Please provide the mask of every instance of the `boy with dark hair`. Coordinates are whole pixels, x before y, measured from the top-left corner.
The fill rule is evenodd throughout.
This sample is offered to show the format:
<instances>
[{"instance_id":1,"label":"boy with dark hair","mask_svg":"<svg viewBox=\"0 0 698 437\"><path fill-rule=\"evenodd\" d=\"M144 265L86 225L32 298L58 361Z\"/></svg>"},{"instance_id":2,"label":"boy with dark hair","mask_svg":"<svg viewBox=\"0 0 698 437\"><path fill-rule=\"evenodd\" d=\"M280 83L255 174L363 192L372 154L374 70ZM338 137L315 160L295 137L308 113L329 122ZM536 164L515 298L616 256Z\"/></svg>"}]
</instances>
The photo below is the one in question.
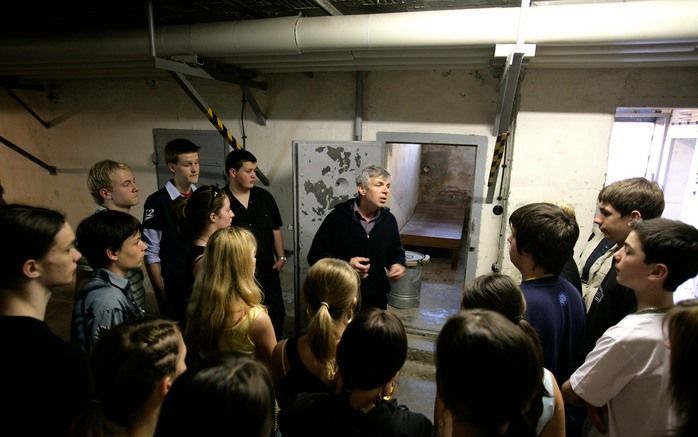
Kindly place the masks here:
<instances>
[{"instance_id":1,"label":"boy with dark hair","mask_svg":"<svg viewBox=\"0 0 698 437\"><path fill-rule=\"evenodd\" d=\"M635 217L654 218L660 216L664 210L665 204L662 191L658 184L641 177L636 177L615 182L608 185L601 190L598 196L598 202L601 204L609 204L623 217L633 216ZM633 214L635 210L639 214Z\"/></svg>"},{"instance_id":2,"label":"boy with dark hair","mask_svg":"<svg viewBox=\"0 0 698 437\"><path fill-rule=\"evenodd\" d=\"M89 386L87 374L87 363L83 353L51 332L44 319L52 288L70 285L74 278L76 263L80 256L74 245L75 236L64 215L54 210L20 205L5 205L0 207L0 290L0 349L3 355L0 361L0 384L3 401L2 414L2 428L7 435L14 432L32 436L63 435L88 398Z\"/></svg>"},{"instance_id":3,"label":"boy with dark hair","mask_svg":"<svg viewBox=\"0 0 698 437\"><path fill-rule=\"evenodd\" d=\"M598 430L611 436L650 436L666 434L671 415L671 399L669 391L669 350L664 343L663 323L664 313L673 306L673 291L682 283L698 274L698 229L679 221L657 218L637 222L621 247L614 255L618 283L634 290L637 300L637 312L628 315L602 335L584 362L561 387L565 402L586 405L592 422Z\"/></svg>"},{"instance_id":4,"label":"boy with dark hair","mask_svg":"<svg viewBox=\"0 0 698 437\"><path fill-rule=\"evenodd\" d=\"M77 241L78 247L95 270L92 277L83 286L75 301L71 326L71 341L85 351L89 352L102 331L126 321L135 319L143 316L143 312L136 302L130 290L130 282L124 277L129 270L142 266L146 245L141 239L141 227L137 219L124 212L105 210L94 214L81 222L77 229Z\"/></svg>"},{"instance_id":5,"label":"boy with dark hair","mask_svg":"<svg viewBox=\"0 0 698 437\"><path fill-rule=\"evenodd\" d=\"M664 197L661 189L655 182L639 177L622 180L612 183L603 188L598 196L598 211L593 220L605 237L601 240L592 238L582 252L579 261L583 294L587 310L585 332L577 359L577 365L581 364L604 332L636 309L636 297L630 288L618 284L614 267L613 254L624 242L630 233L632 224L638 220L656 218L662 214L664 207Z\"/></svg>"},{"instance_id":6,"label":"boy with dark hair","mask_svg":"<svg viewBox=\"0 0 698 437\"><path fill-rule=\"evenodd\" d=\"M231 208L235 214L231 225L245 227L253 233L257 241L256 268L256 276L264 292L264 303L267 307L278 340L282 338L285 315L285 310L279 274L287 260L285 253L283 238L281 231L282 222L279 210L274 198L269 192L255 185L256 179L257 158L250 152L243 149L236 149L229 153L226 160L226 172L228 179L228 185L224 189L230 200Z\"/></svg>"},{"instance_id":7,"label":"boy with dark hair","mask_svg":"<svg viewBox=\"0 0 698 437\"><path fill-rule=\"evenodd\" d=\"M179 321L184 321L186 312L187 278L187 269L191 270L188 260L189 246L187 241L179 237L173 206L174 201L180 198L188 199L196 188L195 184L199 177L199 146L188 140L180 138L170 141L165 148L165 159L169 170L174 177L166 183L164 187L149 196L144 204L143 233L144 239L148 246L145 260L147 272L157 299L160 313Z\"/></svg>"},{"instance_id":8,"label":"boy with dark hair","mask_svg":"<svg viewBox=\"0 0 698 437\"><path fill-rule=\"evenodd\" d=\"M549 203L532 203L517 209L510 217L511 234L508 240L510 244L510 258L515 267L521 272L522 278L521 288L527 303L526 318L537 331L543 348L545 367L553 373L558 380L567 380L573 369L573 360L582 338L584 327L584 307L580 294L573 285L559 275L566 261L572 254L579 230L575 219L559 207Z\"/></svg>"}]
</instances>

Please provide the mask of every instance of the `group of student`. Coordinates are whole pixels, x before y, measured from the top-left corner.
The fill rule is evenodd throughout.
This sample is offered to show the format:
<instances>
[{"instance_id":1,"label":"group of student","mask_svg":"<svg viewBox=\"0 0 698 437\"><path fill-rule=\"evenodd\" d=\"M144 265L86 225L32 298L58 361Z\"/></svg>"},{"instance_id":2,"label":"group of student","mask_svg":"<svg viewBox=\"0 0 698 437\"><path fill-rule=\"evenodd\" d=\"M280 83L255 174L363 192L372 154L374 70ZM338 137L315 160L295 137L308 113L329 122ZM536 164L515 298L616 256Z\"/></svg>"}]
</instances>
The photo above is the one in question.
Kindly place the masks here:
<instances>
[{"instance_id":1,"label":"group of student","mask_svg":"<svg viewBox=\"0 0 698 437\"><path fill-rule=\"evenodd\" d=\"M460 312L447 321L437 338L435 423L399 404L394 397L400 371L407 357L407 336L401 320L385 309L388 283L405 275L404 256L395 219L386 206L390 189L390 174L380 167L368 166L357 175L357 197L339 206L324 220L309 252L311 264L301 290L309 321L303 334L282 340L283 305L278 274L286 260L280 233L281 220L272 195L254 185L256 160L248 151L233 151L227 158L228 187L195 186L199 172L197 145L182 139L169 142L164 155L174 178L146 200L143 225L128 213L138 201L138 189L129 166L111 161L98 162L88 174L88 185L99 210L80 222L75 233L59 211L15 204L0 206L0 346L7 356L0 363L0 381L9 404L2 414L8 435L95 435L386 436L591 436L596 430L612 436L697 435L698 301L674 306L672 291L698 273L698 229L680 222L660 218L664 202L660 187L641 178L619 181L601 190L595 222L603 236L592 236L575 266L572 252L580 231L572 212L547 202L524 205L510 216L509 256L523 278L520 285L501 273L482 276L464 285ZM52 288L77 284L69 344L52 334L43 321ZM158 300L159 319L145 314L143 260Z\"/></svg>"},{"instance_id":2,"label":"group of student","mask_svg":"<svg viewBox=\"0 0 698 437\"><path fill-rule=\"evenodd\" d=\"M599 235L592 235L578 260L579 271L574 264L573 251L579 232L575 217L569 210L550 203L532 203L519 208L510 215L509 256L523 278L520 287L526 304L525 319L534 329L540 343L543 367L553 374L551 394L560 391L564 405L564 434L570 436L630 436L695 435L696 429L687 408L679 406L686 400L672 402L670 387L691 383L691 380L671 381L681 376L672 373L671 355L677 346L673 343L667 348L665 326L677 326L669 321L682 310L675 310L673 293L678 286L698 274L698 229L679 221L660 218L664 207L663 193L657 184L642 178L632 178L612 183L603 188L598 197L598 211L594 219ZM676 342L690 341L690 336ZM559 430L550 435L563 435Z\"/></svg>"}]
</instances>

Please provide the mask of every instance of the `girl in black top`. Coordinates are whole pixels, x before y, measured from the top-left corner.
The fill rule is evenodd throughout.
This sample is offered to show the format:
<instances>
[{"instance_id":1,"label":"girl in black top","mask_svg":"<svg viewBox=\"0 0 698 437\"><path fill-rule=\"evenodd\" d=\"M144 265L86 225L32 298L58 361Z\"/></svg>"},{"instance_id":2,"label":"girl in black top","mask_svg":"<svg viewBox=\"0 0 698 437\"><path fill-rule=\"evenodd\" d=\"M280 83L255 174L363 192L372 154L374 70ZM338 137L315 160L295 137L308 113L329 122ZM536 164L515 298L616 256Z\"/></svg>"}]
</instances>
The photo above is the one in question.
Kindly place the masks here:
<instances>
[{"instance_id":1,"label":"girl in black top","mask_svg":"<svg viewBox=\"0 0 698 437\"><path fill-rule=\"evenodd\" d=\"M309 269L303 286L303 293L310 319L307 333L297 338L293 338L279 342L273 351L271 368L277 398L280 408L285 408L301 393L327 392L332 394L335 390L335 353L337 344L351 318L359 296L360 280L357 272L346 262L338 259L324 258Z\"/></svg>"},{"instance_id":2,"label":"girl in black top","mask_svg":"<svg viewBox=\"0 0 698 437\"><path fill-rule=\"evenodd\" d=\"M410 411L391 398L399 371L406 360L407 340L404 327L398 318L384 310L371 308L359 314L348 326L337 348L337 359L340 394L335 395L326 393L306 394L299 396L292 406L282 411L279 417L279 426L284 437L305 436L380 436L429 437L433 435L433 425L424 415Z\"/></svg>"}]
</instances>

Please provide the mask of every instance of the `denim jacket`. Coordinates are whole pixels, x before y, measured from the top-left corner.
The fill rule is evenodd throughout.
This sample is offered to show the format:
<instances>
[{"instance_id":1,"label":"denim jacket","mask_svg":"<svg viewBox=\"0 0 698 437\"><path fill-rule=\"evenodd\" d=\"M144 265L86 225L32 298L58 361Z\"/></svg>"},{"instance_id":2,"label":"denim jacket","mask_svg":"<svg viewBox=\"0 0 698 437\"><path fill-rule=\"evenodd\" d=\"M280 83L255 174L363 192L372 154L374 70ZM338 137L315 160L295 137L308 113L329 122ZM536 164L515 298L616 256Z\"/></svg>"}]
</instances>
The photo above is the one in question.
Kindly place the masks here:
<instances>
[{"instance_id":1,"label":"denim jacket","mask_svg":"<svg viewBox=\"0 0 698 437\"><path fill-rule=\"evenodd\" d=\"M135 300L130 290L130 284L128 280L106 269L102 268L95 271L92 277L88 280L79 293L75 301L71 326L71 342L79 347L84 351L89 353L98 339L100 334L111 327L127 321L143 317L144 313Z\"/></svg>"}]
</instances>

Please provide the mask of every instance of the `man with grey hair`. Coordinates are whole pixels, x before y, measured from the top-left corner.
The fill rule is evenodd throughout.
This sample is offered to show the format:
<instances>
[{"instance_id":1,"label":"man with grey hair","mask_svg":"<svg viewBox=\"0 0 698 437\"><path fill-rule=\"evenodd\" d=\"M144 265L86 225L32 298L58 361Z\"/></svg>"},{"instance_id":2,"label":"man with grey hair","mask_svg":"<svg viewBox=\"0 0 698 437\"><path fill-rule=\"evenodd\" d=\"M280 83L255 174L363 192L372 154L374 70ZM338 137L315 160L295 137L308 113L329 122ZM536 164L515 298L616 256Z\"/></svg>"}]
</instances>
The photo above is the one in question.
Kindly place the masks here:
<instances>
[{"instance_id":1,"label":"man with grey hair","mask_svg":"<svg viewBox=\"0 0 698 437\"><path fill-rule=\"evenodd\" d=\"M389 280L397 280L405 275L405 252L402 246L396 219L386 206L391 186L391 175L384 168L371 165L364 168L356 177L357 189L357 196L336 206L323 221L314 238L308 256L308 261L311 265L323 258L330 257L342 259L349 262L362 278L361 286L362 308L375 307L387 309L387 295L390 290Z\"/></svg>"}]
</instances>

